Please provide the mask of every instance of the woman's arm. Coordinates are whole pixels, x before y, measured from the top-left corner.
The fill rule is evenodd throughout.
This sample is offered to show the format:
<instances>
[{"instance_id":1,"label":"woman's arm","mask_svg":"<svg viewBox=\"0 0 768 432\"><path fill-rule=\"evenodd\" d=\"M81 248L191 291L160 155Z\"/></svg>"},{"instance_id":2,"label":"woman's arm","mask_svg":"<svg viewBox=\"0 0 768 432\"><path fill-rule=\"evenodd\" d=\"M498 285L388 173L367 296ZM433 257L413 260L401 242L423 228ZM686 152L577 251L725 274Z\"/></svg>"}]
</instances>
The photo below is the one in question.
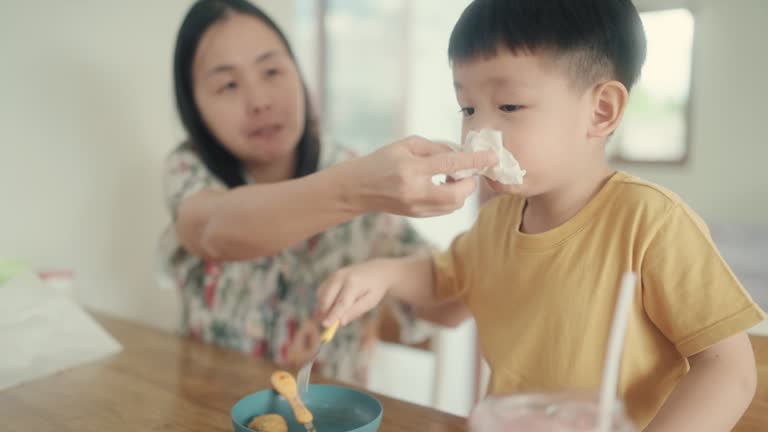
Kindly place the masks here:
<instances>
[{"instance_id":1,"label":"woman's arm","mask_svg":"<svg viewBox=\"0 0 768 432\"><path fill-rule=\"evenodd\" d=\"M234 261L272 255L323 230L348 220L360 213L347 202L340 179L330 169L304 178L271 184L242 186L229 191L210 189L201 191L182 202L179 208L176 224L177 237L183 246L192 254L213 260Z\"/></svg>"},{"instance_id":2,"label":"woman's arm","mask_svg":"<svg viewBox=\"0 0 768 432\"><path fill-rule=\"evenodd\" d=\"M496 165L496 156L489 152L467 153L453 152L447 147L415 136L385 147L365 157L351 160L303 178L270 184L244 186L227 191L209 189L194 194L180 204L176 222L176 232L181 244L191 253L208 259L231 261L251 259L274 254L328 228L347 221L366 212L377 211L414 216L428 216L449 213L463 206L464 201L475 189L474 179L439 185L433 184L432 177L437 174Z\"/></svg>"}]
</instances>

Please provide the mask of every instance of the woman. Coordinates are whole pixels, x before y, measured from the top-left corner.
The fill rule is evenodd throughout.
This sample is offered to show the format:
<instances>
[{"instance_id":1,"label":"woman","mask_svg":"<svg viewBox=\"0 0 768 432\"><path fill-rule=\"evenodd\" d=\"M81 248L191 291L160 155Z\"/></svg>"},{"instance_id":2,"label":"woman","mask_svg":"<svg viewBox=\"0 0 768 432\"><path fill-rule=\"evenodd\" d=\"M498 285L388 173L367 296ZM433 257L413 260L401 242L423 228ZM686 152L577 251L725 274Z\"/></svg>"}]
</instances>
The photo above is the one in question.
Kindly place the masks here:
<instances>
[{"instance_id":1,"label":"woman","mask_svg":"<svg viewBox=\"0 0 768 432\"><path fill-rule=\"evenodd\" d=\"M184 331L203 340L253 354L295 369L306 360L318 344L318 325L313 319L316 288L329 274L344 266L376 257L409 255L429 248L403 218L378 212L423 216L446 213L460 207L475 187L474 180L438 185L432 183L433 175L495 164L494 155L453 153L445 147L419 138L409 138L386 147L366 157L353 159L349 152L320 139L304 85L286 37L269 17L245 0L200 0L193 5L180 28L175 53L174 73L178 111L190 138L169 156L166 167L166 194L174 223L163 240L164 258L181 292ZM369 350L375 339L375 314L342 328L331 345L325 348L317 364L325 376L364 384ZM413 330L414 321L406 310L398 316Z\"/></svg>"}]
</instances>

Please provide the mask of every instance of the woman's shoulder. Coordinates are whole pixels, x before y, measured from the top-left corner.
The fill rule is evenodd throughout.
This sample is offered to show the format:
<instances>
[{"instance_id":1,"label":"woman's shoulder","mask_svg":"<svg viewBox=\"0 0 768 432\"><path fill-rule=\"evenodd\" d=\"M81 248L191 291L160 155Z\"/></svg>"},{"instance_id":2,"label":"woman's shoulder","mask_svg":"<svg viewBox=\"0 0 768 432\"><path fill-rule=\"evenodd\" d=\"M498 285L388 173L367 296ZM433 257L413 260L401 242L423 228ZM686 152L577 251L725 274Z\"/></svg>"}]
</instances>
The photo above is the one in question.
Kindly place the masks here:
<instances>
[{"instance_id":1,"label":"woman's shoulder","mask_svg":"<svg viewBox=\"0 0 768 432\"><path fill-rule=\"evenodd\" d=\"M164 162L164 168L165 176L180 179L191 178L213 180L213 176L208 169L199 154L189 142L185 141L178 145L166 155Z\"/></svg>"},{"instance_id":2,"label":"woman's shoulder","mask_svg":"<svg viewBox=\"0 0 768 432\"><path fill-rule=\"evenodd\" d=\"M202 160L190 142L185 140L174 147L171 151L167 153L164 159L166 166L171 165L177 162L181 162L196 163L202 165Z\"/></svg>"},{"instance_id":3,"label":"woman's shoulder","mask_svg":"<svg viewBox=\"0 0 768 432\"><path fill-rule=\"evenodd\" d=\"M190 144L185 142L179 145L166 156L163 169L163 184L164 194L174 212L183 199L203 189L210 188L225 188L222 182L217 179L208 169L197 153Z\"/></svg>"}]
</instances>

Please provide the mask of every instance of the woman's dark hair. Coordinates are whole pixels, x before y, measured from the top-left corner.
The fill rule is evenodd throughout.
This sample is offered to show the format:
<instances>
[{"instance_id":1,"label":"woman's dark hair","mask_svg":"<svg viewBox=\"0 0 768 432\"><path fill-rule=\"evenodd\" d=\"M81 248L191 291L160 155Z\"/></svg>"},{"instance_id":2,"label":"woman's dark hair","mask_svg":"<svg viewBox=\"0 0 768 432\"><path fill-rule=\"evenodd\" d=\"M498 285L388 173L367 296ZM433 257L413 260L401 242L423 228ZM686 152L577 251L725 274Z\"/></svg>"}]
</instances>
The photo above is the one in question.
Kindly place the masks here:
<instances>
[{"instance_id":1,"label":"woman's dark hair","mask_svg":"<svg viewBox=\"0 0 768 432\"><path fill-rule=\"evenodd\" d=\"M273 20L257 7L245 0L198 0L189 10L182 24L177 37L174 58L174 75L176 104L183 125L189 136L189 143L199 155L209 170L230 188L246 184L240 162L210 131L203 120L194 100L192 81L192 65L199 42L205 32L213 25L233 13L245 14L258 18L274 31L284 44L291 58L295 61L295 57L286 37ZM317 171L320 147L319 131L316 120L313 115L306 86L302 80L306 110L303 131L298 144L295 177L301 177Z\"/></svg>"}]
</instances>

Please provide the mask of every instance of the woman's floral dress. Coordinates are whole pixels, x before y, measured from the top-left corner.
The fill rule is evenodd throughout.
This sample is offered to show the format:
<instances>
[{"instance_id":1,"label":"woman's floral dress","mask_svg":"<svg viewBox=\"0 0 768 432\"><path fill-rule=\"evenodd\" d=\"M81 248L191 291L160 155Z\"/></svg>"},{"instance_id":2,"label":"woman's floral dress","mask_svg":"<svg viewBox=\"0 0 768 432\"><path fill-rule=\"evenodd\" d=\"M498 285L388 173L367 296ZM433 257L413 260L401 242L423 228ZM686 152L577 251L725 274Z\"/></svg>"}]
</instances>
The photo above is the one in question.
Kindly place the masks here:
<instances>
[{"instance_id":1,"label":"woman's floral dress","mask_svg":"<svg viewBox=\"0 0 768 432\"><path fill-rule=\"evenodd\" d=\"M316 289L331 273L345 266L377 257L396 257L429 251L430 246L403 217L370 212L351 221L327 230L276 255L244 262L216 262L204 260L188 253L179 245L173 225L166 230L161 239L159 257L165 276L172 279L181 296L182 310L181 329L183 333L210 343L241 351L259 358L265 358L285 367L295 368L302 364L318 344L320 328L313 318ZM365 384L370 356L376 341L377 310L340 329L331 344L324 348L314 368L324 376L361 385ZM174 222L179 204L192 194L207 188L225 188L224 184L214 177L188 145L182 144L168 156L165 169L165 196ZM409 309L403 305L391 303L403 331L401 336L410 342L422 340L432 331L430 326L414 319ZM322 149L319 168L323 169L352 157L351 153L337 146L326 144Z\"/></svg>"}]
</instances>

